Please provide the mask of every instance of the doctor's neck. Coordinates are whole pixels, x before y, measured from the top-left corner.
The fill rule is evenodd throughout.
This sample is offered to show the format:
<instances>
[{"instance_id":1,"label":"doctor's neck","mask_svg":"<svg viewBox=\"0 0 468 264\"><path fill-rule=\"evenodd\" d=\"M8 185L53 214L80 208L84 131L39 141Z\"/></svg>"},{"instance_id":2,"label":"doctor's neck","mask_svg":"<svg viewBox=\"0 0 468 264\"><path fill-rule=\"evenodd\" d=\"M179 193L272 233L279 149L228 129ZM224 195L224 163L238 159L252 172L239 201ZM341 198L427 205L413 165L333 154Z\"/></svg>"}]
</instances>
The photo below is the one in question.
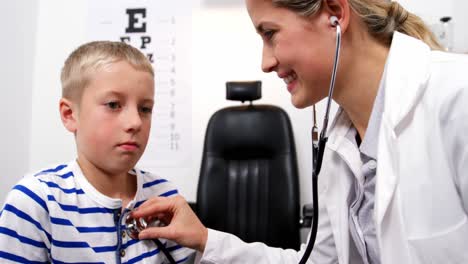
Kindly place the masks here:
<instances>
[{"instance_id":1,"label":"doctor's neck","mask_svg":"<svg viewBox=\"0 0 468 264\"><path fill-rule=\"evenodd\" d=\"M336 89L333 98L343 109L347 114L358 132L361 139L363 139L366 131L374 103L380 84L389 52L389 47L371 36L363 27L352 25L343 36L341 59L338 71Z\"/></svg>"}]
</instances>

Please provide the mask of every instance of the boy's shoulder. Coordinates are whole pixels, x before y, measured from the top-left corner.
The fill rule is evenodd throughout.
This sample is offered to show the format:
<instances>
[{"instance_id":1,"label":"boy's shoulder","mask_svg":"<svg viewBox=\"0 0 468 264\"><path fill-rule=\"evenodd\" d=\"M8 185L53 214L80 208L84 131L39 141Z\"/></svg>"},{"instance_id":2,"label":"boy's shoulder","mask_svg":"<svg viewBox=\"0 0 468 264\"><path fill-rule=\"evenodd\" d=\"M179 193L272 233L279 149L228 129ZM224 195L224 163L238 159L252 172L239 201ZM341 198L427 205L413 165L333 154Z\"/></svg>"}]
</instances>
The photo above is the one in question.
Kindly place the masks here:
<instances>
[{"instance_id":1,"label":"boy's shoulder","mask_svg":"<svg viewBox=\"0 0 468 264\"><path fill-rule=\"evenodd\" d=\"M136 168L131 171L139 176L141 180L140 186L141 186L143 192L146 197L161 196L167 197L179 194L178 193L178 190L174 184L170 181L152 172L141 170Z\"/></svg>"},{"instance_id":2,"label":"boy's shoulder","mask_svg":"<svg viewBox=\"0 0 468 264\"><path fill-rule=\"evenodd\" d=\"M16 190L30 195L38 195L42 196L47 195L46 189L58 187L60 183L60 185L69 184L73 182L69 179L73 177L73 172L72 168L71 163L61 163L52 165L39 170L27 173L17 183L13 188L12 192Z\"/></svg>"},{"instance_id":3,"label":"boy's shoulder","mask_svg":"<svg viewBox=\"0 0 468 264\"><path fill-rule=\"evenodd\" d=\"M34 172L28 173L14 185L7 195L4 205L4 209L8 210L17 214L23 215L36 216L40 215L39 218L43 217L43 213L48 213L49 209L47 204L53 188L60 188L64 185L63 182L67 180L70 176L67 176L67 170L70 171L67 164L64 163L48 167Z\"/></svg>"},{"instance_id":4,"label":"boy's shoulder","mask_svg":"<svg viewBox=\"0 0 468 264\"><path fill-rule=\"evenodd\" d=\"M56 175L65 174L73 170L73 162L61 162L63 163L59 163L51 164L42 168L29 173L25 176L30 176L51 175Z\"/></svg>"},{"instance_id":5,"label":"boy's shoulder","mask_svg":"<svg viewBox=\"0 0 468 264\"><path fill-rule=\"evenodd\" d=\"M74 170L73 161L68 163L63 163L51 165L43 168L39 170L33 172L27 173L19 183L26 184L38 184L43 187L48 188L60 188L58 187L66 188L70 188L74 187L75 183L74 179Z\"/></svg>"}]
</instances>

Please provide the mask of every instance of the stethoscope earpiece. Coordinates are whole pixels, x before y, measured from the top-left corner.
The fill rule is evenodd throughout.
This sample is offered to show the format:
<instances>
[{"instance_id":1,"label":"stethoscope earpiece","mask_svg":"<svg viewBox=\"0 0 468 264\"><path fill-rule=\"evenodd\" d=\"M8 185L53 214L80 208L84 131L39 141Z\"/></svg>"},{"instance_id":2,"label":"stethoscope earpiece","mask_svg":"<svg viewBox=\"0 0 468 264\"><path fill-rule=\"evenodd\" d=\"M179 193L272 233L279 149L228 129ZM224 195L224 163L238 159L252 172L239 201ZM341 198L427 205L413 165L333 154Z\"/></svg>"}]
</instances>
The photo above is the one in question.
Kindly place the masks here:
<instances>
[{"instance_id":1,"label":"stethoscope earpiece","mask_svg":"<svg viewBox=\"0 0 468 264\"><path fill-rule=\"evenodd\" d=\"M335 16L331 16L330 19L330 24L334 27L338 25L339 25L339 21L337 17Z\"/></svg>"}]
</instances>

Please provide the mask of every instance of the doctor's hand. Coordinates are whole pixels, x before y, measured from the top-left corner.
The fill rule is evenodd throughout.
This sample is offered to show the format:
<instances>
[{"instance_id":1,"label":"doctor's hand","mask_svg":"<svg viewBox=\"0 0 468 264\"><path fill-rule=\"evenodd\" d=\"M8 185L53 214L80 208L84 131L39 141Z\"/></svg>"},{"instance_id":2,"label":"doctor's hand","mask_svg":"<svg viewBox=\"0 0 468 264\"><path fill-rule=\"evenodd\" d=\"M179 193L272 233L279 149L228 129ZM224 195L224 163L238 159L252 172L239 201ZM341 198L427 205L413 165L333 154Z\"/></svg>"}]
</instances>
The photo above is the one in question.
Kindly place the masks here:
<instances>
[{"instance_id":1,"label":"doctor's hand","mask_svg":"<svg viewBox=\"0 0 468 264\"><path fill-rule=\"evenodd\" d=\"M139 239L146 239L165 238L177 242L179 245L197 250L203 253L206 243L208 234L208 230L201 222L192 210L186 201L181 195L170 197L154 197L148 200L138 207L131 215L134 218L143 218L148 220L152 218L156 217L167 225L163 227L148 227L139 233Z\"/></svg>"}]
</instances>

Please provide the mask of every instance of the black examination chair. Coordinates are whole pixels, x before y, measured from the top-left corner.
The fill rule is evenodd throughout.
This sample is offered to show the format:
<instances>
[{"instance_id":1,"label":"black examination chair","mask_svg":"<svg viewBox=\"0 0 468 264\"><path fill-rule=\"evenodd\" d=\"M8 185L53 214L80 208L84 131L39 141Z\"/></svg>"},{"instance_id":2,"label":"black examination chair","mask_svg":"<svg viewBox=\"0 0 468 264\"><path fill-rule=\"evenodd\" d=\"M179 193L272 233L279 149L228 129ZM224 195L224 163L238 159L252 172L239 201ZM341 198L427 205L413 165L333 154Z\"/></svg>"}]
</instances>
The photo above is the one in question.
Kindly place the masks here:
<instances>
[{"instance_id":1,"label":"black examination chair","mask_svg":"<svg viewBox=\"0 0 468 264\"><path fill-rule=\"evenodd\" d=\"M298 249L300 244L300 215L299 186L297 162L293 132L287 112L278 107L270 105L253 105L253 101L261 98L261 82L255 82L227 82L227 100L250 101L250 104L225 108L218 111L211 117L207 127L205 138L197 196L197 204L192 206L203 223L208 227L234 234L247 242L265 242L268 246ZM305 225L310 225L310 220L306 220Z\"/></svg>"}]
</instances>

